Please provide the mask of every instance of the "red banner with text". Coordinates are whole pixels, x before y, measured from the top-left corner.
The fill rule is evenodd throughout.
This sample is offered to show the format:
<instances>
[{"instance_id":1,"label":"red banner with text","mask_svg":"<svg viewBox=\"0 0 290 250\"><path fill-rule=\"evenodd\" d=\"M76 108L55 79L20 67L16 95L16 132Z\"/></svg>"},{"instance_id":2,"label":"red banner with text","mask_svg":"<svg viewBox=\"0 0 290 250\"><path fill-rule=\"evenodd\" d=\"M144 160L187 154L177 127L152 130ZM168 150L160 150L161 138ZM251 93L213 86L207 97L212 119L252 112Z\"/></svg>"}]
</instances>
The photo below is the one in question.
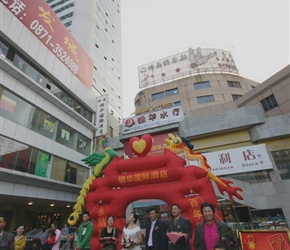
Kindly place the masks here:
<instances>
[{"instance_id":1,"label":"red banner with text","mask_svg":"<svg viewBox=\"0 0 290 250\"><path fill-rule=\"evenodd\" d=\"M56 15L44 0L1 0L1 3L32 33L78 78L85 86L91 90L92 85L93 65L92 60Z\"/></svg>"}]
</instances>

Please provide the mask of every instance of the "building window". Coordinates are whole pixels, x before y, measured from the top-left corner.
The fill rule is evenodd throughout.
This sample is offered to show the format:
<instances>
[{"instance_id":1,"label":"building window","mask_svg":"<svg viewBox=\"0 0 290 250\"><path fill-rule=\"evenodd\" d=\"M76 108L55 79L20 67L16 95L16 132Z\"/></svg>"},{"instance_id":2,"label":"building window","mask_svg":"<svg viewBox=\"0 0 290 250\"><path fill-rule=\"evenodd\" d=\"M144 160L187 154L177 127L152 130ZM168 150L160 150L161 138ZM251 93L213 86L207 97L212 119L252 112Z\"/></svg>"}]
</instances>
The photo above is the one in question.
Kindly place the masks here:
<instances>
[{"instance_id":1,"label":"building window","mask_svg":"<svg viewBox=\"0 0 290 250\"><path fill-rule=\"evenodd\" d=\"M282 180L286 180L290 179L290 149L284 149L286 150L273 151L271 152L280 175Z\"/></svg>"},{"instance_id":2,"label":"building window","mask_svg":"<svg viewBox=\"0 0 290 250\"><path fill-rule=\"evenodd\" d=\"M266 112L273 109L278 106L278 104L274 96L275 95L272 95L262 100L261 103L265 112Z\"/></svg>"},{"instance_id":3,"label":"building window","mask_svg":"<svg viewBox=\"0 0 290 250\"><path fill-rule=\"evenodd\" d=\"M56 10L55 12L54 10L55 14L56 14L61 12L69 8L74 6L76 4L73 3L71 3L61 8Z\"/></svg>"},{"instance_id":4,"label":"building window","mask_svg":"<svg viewBox=\"0 0 290 250\"><path fill-rule=\"evenodd\" d=\"M140 105L140 99L138 99L135 103L135 108L139 107Z\"/></svg>"},{"instance_id":5,"label":"building window","mask_svg":"<svg viewBox=\"0 0 290 250\"><path fill-rule=\"evenodd\" d=\"M194 89L197 90L197 89L210 88L211 86L209 81L205 81L207 82L202 82L194 83Z\"/></svg>"},{"instance_id":6,"label":"building window","mask_svg":"<svg viewBox=\"0 0 290 250\"><path fill-rule=\"evenodd\" d=\"M72 22L73 21L70 21L64 24L66 26L64 27L68 27L71 26Z\"/></svg>"},{"instance_id":7,"label":"building window","mask_svg":"<svg viewBox=\"0 0 290 250\"><path fill-rule=\"evenodd\" d=\"M59 18L61 21L73 16L73 12L71 12Z\"/></svg>"},{"instance_id":8,"label":"building window","mask_svg":"<svg viewBox=\"0 0 290 250\"><path fill-rule=\"evenodd\" d=\"M109 137L112 138L113 136L113 129L110 125L109 130Z\"/></svg>"},{"instance_id":9,"label":"building window","mask_svg":"<svg viewBox=\"0 0 290 250\"><path fill-rule=\"evenodd\" d=\"M179 92L178 88L173 88L175 89L166 90L165 92L165 96L168 97L174 95L179 94Z\"/></svg>"},{"instance_id":10,"label":"building window","mask_svg":"<svg viewBox=\"0 0 290 250\"><path fill-rule=\"evenodd\" d=\"M152 94L151 99L152 101L157 100L163 98L164 98L164 92L160 92L158 93Z\"/></svg>"},{"instance_id":11,"label":"building window","mask_svg":"<svg viewBox=\"0 0 290 250\"><path fill-rule=\"evenodd\" d=\"M181 102L179 101L175 102L171 105L174 106L181 106Z\"/></svg>"},{"instance_id":12,"label":"building window","mask_svg":"<svg viewBox=\"0 0 290 250\"><path fill-rule=\"evenodd\" d=\"M235 100L236 100L242 96L243 95L236 95L232 94L232 99Z\"/></svg>"},{"instance_id":13,"label":"building window","mask_svg":"<svg viewBox=\"0 0 290 250\"><path fill-rule=\"evenodd\" d=\"M205 96L197 97L198 104L206 103L210 102L214 102L215 100L214 101L214 96L212 95L207 95L209 96Z\"/></svg>"},{"instance_id":14,"label":"building window","mask_svg":"<svg viewBox=\"0 0 290 250\"><path fill-rule=\"evenodd\" d=\"M241 88L241 86L240 82L232 81L227 81L229 87L240 88Z\"/></svg>"}]
</instances>

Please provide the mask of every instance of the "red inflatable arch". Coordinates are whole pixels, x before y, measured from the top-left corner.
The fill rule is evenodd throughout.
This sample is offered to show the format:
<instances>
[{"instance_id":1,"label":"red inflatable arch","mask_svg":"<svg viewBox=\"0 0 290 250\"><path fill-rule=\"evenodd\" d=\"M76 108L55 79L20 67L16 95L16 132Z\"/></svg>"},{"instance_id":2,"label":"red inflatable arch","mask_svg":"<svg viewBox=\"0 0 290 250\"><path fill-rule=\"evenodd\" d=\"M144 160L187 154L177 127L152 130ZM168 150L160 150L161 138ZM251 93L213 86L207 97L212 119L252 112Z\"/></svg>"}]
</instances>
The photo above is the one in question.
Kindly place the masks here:
<instances>
[{"instance_id":1,"label":"red inflatable arch","mask_svg":"<svg viewBox=\"0 0 290 250\"><path fill-rule=\"evenodd\" d=\"M186 161L169 150L165 149L164 154L145 156L149 151L147 141L151 140L149 134L140 138L134 138L130 143L132 146L132 150L138 153L140 158L135 158L123 160L119 156L115 156L108 166L104 169L102 178L96 178L92 183L86 197L86 210L91 213L91 219L94 224L94 230L91 244L94 249L100 249L99 237L101 229L106 226L106 220L109 215L116 217L115 224L120 233L120 240L122 230L126 222L125 215L127 206L132 202L141 199L159 199L164 201L170 206L176 202L180 205L184 217L188 218L191 222L194 231L196 224L202 220L202 216L200 212L200 205L204 202L209 202L216 206L217 204L216 195L210 179L207 172L202 168L195 166L186 166ZM221 215L217 210L217 216L222 219ZM120 241L117 249L121 249ZM192 238L191 245L194 242Z\"/></svg>"}]
</instances>

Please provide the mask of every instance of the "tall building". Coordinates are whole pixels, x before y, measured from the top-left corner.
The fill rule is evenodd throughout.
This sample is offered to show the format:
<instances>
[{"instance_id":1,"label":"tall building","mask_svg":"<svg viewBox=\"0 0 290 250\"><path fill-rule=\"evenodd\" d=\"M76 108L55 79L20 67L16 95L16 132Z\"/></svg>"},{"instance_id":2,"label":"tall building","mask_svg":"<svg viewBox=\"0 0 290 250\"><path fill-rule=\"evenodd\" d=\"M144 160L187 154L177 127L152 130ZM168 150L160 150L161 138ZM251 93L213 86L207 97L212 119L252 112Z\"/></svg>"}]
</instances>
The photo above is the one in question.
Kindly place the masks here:
<instances>
[{"instance_id":1,"label":"tall building","mask_svg":"<svg viewBox=\"0 0 290 250\"><path fill-rule=\"evenodd\" d=\"M122 74L121 51L121 33L120 0L101 1L99 0L95 1L85 0L81 1L69 0L48 0L46 1L59 18L88 54L94 62L93 81L93 90L96 96L108 94L109 98L108 108L109 112L108 119L109 122L108 133L110 137L117 136L119 132L119 127L122 117L123 108L122 105Z\"/></svg>"},{"instance_id":2,"label":"tall building","mask_svg":"<svg viewBox=\"0 0 290 250\"><path fill-rule=\"evenodd\" d=\"M93 140L99 130L97 119L97 99L102 95L102 102L106 93L110 99L109 137L118 133L122 110L121 103L121 78L119 5L115 2L91 6L92 1L48 1L50 5L55 4L54 9L67 4L75 10L72 15L69 8L64 7L65 17L59 16L63 22L69 17L73 21L65 26L87 33L78 33L79 42L72 34L76 32L66 28L44 0L33 3L28 0L20 1L1 1L1 18L6 21L1 25L0 58L0 112L1 116L0 157L1 202L0 213L6 214L9 221L6 230L11 231L19 222L34 228L49 224L54 221L64 224L72 210L81 187L93 170L81 161L93 151ZM97 32L98 28L104 28L108 22L107 30ZM56 14L61 15L61 11Z\"/></svg>"}]
</instances>

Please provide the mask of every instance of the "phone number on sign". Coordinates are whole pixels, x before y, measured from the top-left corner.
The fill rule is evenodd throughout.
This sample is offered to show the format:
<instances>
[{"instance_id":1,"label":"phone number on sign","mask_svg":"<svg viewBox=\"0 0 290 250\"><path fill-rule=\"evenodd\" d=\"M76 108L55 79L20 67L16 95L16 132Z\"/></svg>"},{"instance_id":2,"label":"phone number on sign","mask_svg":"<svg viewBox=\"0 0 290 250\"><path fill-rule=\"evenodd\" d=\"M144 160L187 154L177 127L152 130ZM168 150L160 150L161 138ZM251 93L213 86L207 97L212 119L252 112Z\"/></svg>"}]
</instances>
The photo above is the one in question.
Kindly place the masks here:
<instances>
[{"instance_id":1,"label":"phone number on sign","mask_svg":"<svg viewBox=\"0 0 290 250\"><path fill-rule=\"evenodd\" d=\"M46 39L45 44L48 44L54 49L52 50L61 61L65 63L70 70L75 74L77 74L79 68L76 64L67 54L64 50L58 43L54 45L54 44L50 42L52 38L52 37L44 27L41 24L40 25L38 20L33 20L30 25L30 29L34 31L34 32L39 38L40 39Z\"/></svg>"}]
</instances>

